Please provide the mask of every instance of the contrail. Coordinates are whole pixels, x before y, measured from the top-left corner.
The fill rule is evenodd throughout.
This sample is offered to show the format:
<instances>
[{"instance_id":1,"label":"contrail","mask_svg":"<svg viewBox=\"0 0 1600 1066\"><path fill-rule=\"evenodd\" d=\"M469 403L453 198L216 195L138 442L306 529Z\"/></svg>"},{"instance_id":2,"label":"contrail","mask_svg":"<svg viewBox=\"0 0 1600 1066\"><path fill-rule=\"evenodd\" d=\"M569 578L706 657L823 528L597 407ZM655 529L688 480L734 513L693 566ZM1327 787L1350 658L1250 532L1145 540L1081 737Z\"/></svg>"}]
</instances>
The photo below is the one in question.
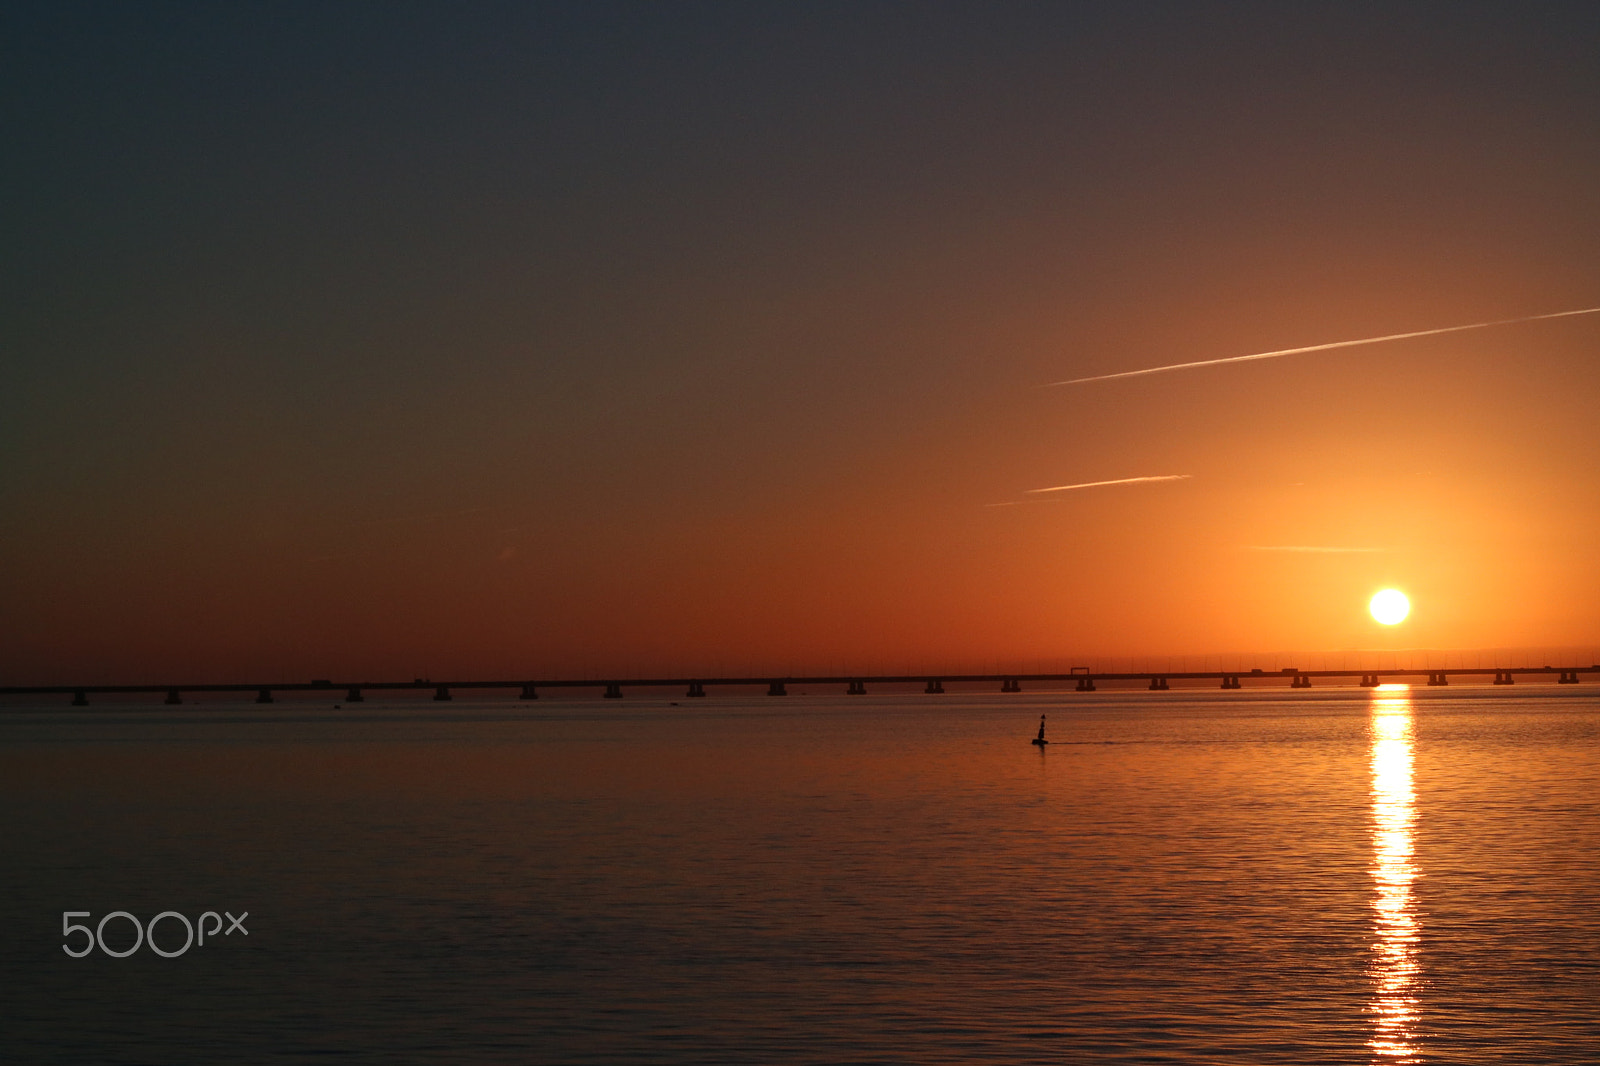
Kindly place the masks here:
<instances>
[{"instance_id":1,"label":"contrail","mask_svg":"<svg viewBox=\"0 0 1600 1066\"><path fill-rule=\"evenodd\" d=\"M1290 546L1247 546L1246 550L1268 552L1342 554L1347 553L1385 553L1390 549L1367 547L1346 547L1288 545Z\"/></svg>"},{"instance_id":2,"label":"contrail","mask_svg":"<svg viewBox=\"0 0 1600 1066\"><path fill-rule=\"evenodd\" d=\"M1175 475L1145 476L1066 485L1026 490L1028 494L1052 493L1096 487L1139 483L1164 482L1191 479L1191 474Z\"/></svg>"},{"instance_id":3,"label":"contrail","mask_svg":"<svg viewBox=\"0 0 1600 1066\"><path fill-rule=\"evenodd\" d=\"M1291 355L1371 344L1535 321L1588 314L1600 312L1600 307L1591 308L1402 333L1362 339L1336 342L1223 358L1191 362L1092 376L1049 383L1046 387L1050 387L1149 375L1173 371L1224 364L1276 358Z\"/></svg>"}]
</instances>

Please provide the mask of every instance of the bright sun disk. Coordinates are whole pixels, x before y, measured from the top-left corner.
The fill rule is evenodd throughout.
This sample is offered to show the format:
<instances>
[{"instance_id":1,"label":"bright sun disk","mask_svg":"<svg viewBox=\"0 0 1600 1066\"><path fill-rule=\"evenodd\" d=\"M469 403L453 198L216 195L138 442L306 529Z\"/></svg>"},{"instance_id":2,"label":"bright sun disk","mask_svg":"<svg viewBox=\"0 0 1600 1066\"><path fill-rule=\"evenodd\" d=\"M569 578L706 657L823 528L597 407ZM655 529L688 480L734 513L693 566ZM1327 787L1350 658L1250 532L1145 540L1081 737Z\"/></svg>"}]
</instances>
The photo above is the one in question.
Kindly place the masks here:
<instances>
[{"instance_id":1,"label":"bright sun disk","mask_svg":"<svg viewBox=\"0 0 1600 1066\"><path fill-rule=\"evenodd\" d=\"M1369 604L1369 609L1373 618L1382 625L1394 625L1404 620L1409 613L1410 607L1408 598L1397 589L1384 589L1374 595Z\"/></svg>"}]
</instances>

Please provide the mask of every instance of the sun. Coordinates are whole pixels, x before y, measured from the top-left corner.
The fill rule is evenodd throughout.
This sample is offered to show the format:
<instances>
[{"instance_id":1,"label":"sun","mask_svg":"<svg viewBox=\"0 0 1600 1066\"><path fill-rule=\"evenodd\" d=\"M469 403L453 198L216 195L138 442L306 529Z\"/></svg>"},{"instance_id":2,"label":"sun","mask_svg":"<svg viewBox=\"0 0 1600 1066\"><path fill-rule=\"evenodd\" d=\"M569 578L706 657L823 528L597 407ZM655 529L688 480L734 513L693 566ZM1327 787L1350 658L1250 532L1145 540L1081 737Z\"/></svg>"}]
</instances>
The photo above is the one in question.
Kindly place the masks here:
<instances>
[{"instance_id":1,"label":"sun","mask_svg":"<svg viewBox=\"0 0 1600 1066\"><path fill-rule=\"evenodd\" d=\"M1398 624L1408 616L1410 609L1409 599L1397 589L1383 589L1374 595L1369 604L1369 609L1372 616L1380 624L1392 626Z\"/></svg>"}]
</instances>

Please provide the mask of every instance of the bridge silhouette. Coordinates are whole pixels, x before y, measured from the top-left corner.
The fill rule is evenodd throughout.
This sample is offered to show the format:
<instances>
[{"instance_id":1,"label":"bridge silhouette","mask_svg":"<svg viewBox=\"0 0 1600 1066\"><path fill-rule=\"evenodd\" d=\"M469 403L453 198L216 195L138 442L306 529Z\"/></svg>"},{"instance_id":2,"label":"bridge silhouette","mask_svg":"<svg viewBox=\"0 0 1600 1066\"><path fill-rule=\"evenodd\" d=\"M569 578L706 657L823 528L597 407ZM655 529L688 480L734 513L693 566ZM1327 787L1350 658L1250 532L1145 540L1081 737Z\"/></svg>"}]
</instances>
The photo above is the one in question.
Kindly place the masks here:
<instances>
[{"instance_id":1,"label":"bridge silhouette","mask_svg":"<svg viewBox=\"0 0 1600 1066\"><path fill-rule=\"evenodd\" d=\"M1170 691L1173 681L1216 682L1221 689L1265 688L1274 683L1298 690L1314 688L1315 682L1357 679L1360 686L1375 687L1389 680L1425 679L1428 686L1447 686L1450 678L1492 678L1493 685L1513 685L1518 677L1578 685L1581 673L1600 674L1600 664L1572 667L1507 667L1439 669L1276 670L1101 672L1078 666L1063 673L863 674L715 677L637 677L612 680L572 679L353 681L314 680L309 682L88 685L0 686L0 696L70 695L72 706L88 706L90 696L163 695L165 704L182 704L184 695L217 695L255 693L255 703L273 703L275 694L344 692L343 703L364 702L366 692L432 691L435 702L451 700L455 691L515 690L520 700L538 700L540 690L602 690L603 698L623 699L625 689L683 688L685 698L705 697L712 688L765 687L769 696L787 696L791 686L844 686L844 695L868 695L867 686L922 685L924 695L944 695L946 684L999 684L1000 693L1021 693L1024 685L1071 686L1068 691L1095 692L1102 683L1146 683L1148 691Z\"/></svg>"}]
</instances>

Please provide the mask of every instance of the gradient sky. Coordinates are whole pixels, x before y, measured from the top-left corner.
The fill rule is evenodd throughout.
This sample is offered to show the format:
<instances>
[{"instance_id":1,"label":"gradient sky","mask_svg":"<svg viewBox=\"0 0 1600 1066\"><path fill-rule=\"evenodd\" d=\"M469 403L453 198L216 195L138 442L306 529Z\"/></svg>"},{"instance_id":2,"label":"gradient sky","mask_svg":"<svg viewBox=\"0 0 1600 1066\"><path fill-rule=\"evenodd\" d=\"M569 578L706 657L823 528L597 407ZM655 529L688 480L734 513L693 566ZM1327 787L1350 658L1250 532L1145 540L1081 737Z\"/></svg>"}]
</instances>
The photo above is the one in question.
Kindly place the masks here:
<instances>
[{"instance_id":1,"label":"gradient sky","mask_svg":"<svg viewBox=\"0 0 1600 1066\"><path fill-rule=\"evenodd\" d=\"M1045 387L1067 378L1600 305L1600 8L1593 4L1118 4L3 5L0 28L0 680L12 683L931 668L1242 650L1600 646L1600 314L1130 379ZM1369 595L1391 583L1412 595L1412 619L1383 631L1365 613ZM1166 475L1188 477L1037 495L1033 488Z\"/></svg>"}]
</instances>

